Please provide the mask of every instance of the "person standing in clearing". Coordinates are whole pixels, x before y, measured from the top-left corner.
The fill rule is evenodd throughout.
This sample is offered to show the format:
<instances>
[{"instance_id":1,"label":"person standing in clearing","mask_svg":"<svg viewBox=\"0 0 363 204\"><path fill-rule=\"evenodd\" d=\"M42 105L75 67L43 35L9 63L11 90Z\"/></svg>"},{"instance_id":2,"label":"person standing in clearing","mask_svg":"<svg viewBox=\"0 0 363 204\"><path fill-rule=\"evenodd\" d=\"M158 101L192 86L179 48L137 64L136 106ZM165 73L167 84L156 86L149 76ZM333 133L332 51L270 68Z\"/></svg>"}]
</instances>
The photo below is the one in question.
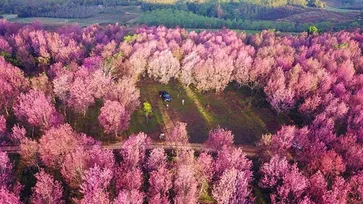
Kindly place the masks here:
<instances>
[{"instance_id":1,"label":"person standing in clearing","mask_svg":"<svg viewBox=\"0 0 363 204\"><path fill-rule=\"evenodd\" d=\"M162 140L164 138L165 134L164 132L161 132L159 136L159 139Z\"/></svg>"}]
</instances>

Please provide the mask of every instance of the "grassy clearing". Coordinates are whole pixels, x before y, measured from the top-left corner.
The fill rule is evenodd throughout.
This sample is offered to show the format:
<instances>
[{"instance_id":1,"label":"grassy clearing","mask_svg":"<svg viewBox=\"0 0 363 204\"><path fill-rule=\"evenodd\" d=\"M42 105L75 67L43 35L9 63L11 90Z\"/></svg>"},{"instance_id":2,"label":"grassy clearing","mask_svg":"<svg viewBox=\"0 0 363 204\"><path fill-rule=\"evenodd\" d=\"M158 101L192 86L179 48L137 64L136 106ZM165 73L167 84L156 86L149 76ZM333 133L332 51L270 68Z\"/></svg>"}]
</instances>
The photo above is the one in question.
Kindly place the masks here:
<instances>
[{"instance_id":1,"label":"grassy clearing","mask_svg":"<svg viewBox=\"0 0 363 204\"><path fill-rule=\"evenodd\" d=\"M141 107L132 115L129 132L132 133L142 131L148 133L153 139L157 139L160 131L166 129L166 134L170 131L167 124L174 123L179 121L188 123L187 128L192 143L201 143L205 141L210 130L219 126L230 130L235 134L235 144L252 144L257 141L263 134L276 132L280 128L280 124L286 122L286 118L276 117L272 110L267 107L258 108L250 105L253 98L247 89L234 90L232 87L228 87L225 91L221 93L209 92L201 93L192 87L187 89L178 82L173 80L167 85L161 84L150 79L146 78L141 80L138 84L141 94L141 104L147 101L153 106L153 113L148 123L147 123ZM165 104L159 97L158 92L163 90L169 92L173 99L169 104L169 109L166 109ZM186 100L183 106L181 100ZM167 113L167 119L164 118Z\"/></svg>"}]
</instances>

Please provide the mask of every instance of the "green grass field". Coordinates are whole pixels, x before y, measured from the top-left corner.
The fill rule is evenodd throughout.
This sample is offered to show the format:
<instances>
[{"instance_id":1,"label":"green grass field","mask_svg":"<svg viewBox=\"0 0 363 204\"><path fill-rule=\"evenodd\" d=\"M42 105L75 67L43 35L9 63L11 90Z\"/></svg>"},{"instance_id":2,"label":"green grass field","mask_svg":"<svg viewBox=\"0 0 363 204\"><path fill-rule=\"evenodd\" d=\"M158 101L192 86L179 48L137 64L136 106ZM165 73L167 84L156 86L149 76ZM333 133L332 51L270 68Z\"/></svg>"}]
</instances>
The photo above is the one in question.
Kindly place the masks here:
<instances>
[{"instance_id":1,"label":"green grass field","mask_svg":"<svg viewBox=\"0 0 363 204\"><path fill-rule=\"evenodd\" d=\"M2 16L12 22L24 23L27 24L31 23L35 21L39 21L46 25L55 26L59 26L72 23L77 24L82 27L87 26L93 24L115 24L113 23L126 24L131 25L135 23L137 18L141 15L142 12L139 6L118 6L114 7L109 7L103 12L95 16L88 18L80 19L58 18L39 17L23 18L19 18L15 15L4 15Z\"/></svg>"},{"instance_id":2,"label":"green grass field","mask_svg":"<svg viewBox=\"0 0 363 204\"><path fill-rule=\"evenodd\" d=\"M176 81L172 80L167 85L161 84L150 79L146 78L141 80L138 84L141 94L141 104L144 102L150 102L153 108L153 113L148 122L147 122L142 110L142 105L139 108L132 116L129 129L128 134L135 133L142 131L149 135L156 140L160 132L168 122L174 124L178 121L187 123L187 128L191 143L201 143L205 141L210 130L219 126L231 130L235 136L235 144L253 144L258 141L262 134L273 133L279 129L281 123L284 123L288 120L281 116L277 117L273 111L267 107L254 107L251 103L255 96L251 96L248 90L243 88L237 91L231 86L221 93L216 93L211 91L202 93L193 88L188 89L193 93L188 93L183 85ZM158 92L163 90L169 92L173 100L169 103L169 107L167 110L164 102L159 97ZM167 118L163 117L166 110ZM185 100L185 105L180 101ZM167 134L171 130L165 130Z\"/></svg>"}]
</instances>

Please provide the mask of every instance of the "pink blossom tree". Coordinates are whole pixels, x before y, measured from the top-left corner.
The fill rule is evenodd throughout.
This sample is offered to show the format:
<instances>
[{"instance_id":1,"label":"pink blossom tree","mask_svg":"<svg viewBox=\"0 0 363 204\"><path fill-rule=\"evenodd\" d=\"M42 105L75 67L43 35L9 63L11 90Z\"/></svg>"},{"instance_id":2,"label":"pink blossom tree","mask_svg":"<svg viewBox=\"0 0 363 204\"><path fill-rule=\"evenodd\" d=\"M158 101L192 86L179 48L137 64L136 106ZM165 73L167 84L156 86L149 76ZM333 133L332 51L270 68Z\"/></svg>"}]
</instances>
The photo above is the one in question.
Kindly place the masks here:
<instances>
[{"instance_id":1,"label":"pink blossom tree","mask_svg":"<svg viewBox=\"0 0 363 204\"><path fill-rule=\"evenodd\" d=\"M286 159L278 156L273 156L269 163L265 163L260 170L263 175L259 185L264 188L268 188L273 189L274 193L270 194L271 202L274 203L297 202L302 202L305 198L304 193L306 192L309 185L309 181L299 170L296 165L290 165Z\"/></svg>"},{"instance_id":2,"label":"pink blossom tree","mask_svg":"<svg viewBox=\"0 0 363 204\"><path fill-rule=\"evenodd\" d=\"M214 174L214 160L212 156L204 152L202 153L201 153L197 159L197 162L196 162L198 170L198 176L197 176L201 181L202 185L204 181L205 182L211 182Z\"/></svg>"},{"instance_id":3,"label":"pink blossom tree","mask_svg":"<svg viewBox=\"0 0 363 204\"><path fill-rule=\"evenodd\" d=\"M157 51L153 54L153 55L149 61L147 72L148 72L149 76L164 84L167 84L172 77L176 78L178 73L179 73L180 68L180 64L177 58L174 57L170 50L165 50L161 52Z\"/></svg>"},{"instance_id":4,"label":"pink blossom tree","mask_svg":"<svg viewBox=\"0 0 363 204\"><path fill-rule=\"evenodd\" d=\"M20 142L20 153L22 162L29 166L37 165L38 163L38 158L37 154L38 150L38 143L35 141L27 138L23 138Z\"/></svg>"},{"instance_id":5,"label":"pink blossom tree","mask_svg":"<svg viewBox=\"0 0 363 204\"><path fill-rule=\"evenodd\" d=\"M44 170L40 170L35 176L37 180L35 187L33 187L33 194L31 200L31 202L36 204L51 203L59 203L61 204L65 202L62 198L63 189L59 181L55 181L53 177L45 172Z\"/></svg>"},{"instance_id":6,"label":"pink blossom tree","mask_svg":"<svg viewBox=\"0 0 363 204\"><path fill-rule=\"evenodd\" d=\"M161 167L166 166L167 162L167 155L165 154L165 150L161 148L156 148L151 151L150 155L147 160L146 165L145 165L149 172L150 171L154 171Z\"/></svg>"},{"instance_id":7,"label":"pink blossom tree","mask_svg":"<svg viewBox=\"0 0 363 204\"><path fill-rule=\"evenodd\" d=\"M30 90L27 94L20 94L18 99L18 103L13 107L15 114L20 120L28 122L32 126L40 127L44 130L56 125L60 124L62 122L62 118L57 112L55 108L51 103L50 98L46 97L44 93L39 91Z\"/></svg>"},{"instance_id":8,"label":"pink blossom tree","mask_svg":"<svg viewBox=\"0 0 363 204\"><path fill-rule=\"evenodd\" d=\"M323 201L323 195L325 195L327 190L328 185L326 180L323 174L319 171L318 171L310 177L310 184L309 188L308 193L313 200L319 203L322 203Z\"/></svg>"},{"instance_id":9,"label":"pink blossom tree","mask_svg":"<svg viewBox=\"0 0 363 204\"><path fill-rule=\"evenodd\" d=\"M62 176L68 184L69 186L73 188L77 188L81 185L82 181L82 177L84 173L88 166L85 158L88 156L86 152L83 147L79 146L78 145L75 149L67 153L66 154L63 161L61 165L61 172Z\"/></svg>"},{"instance_id":10,"label":"pink blossom tree","mask_svg":"<svg viewBox=\"0 0 363 204\"><path fill-rule=\"evenodd\" d=\"M21 204L20 198L13 193L8 190L3 186L1 187L0 188L0 203L7 204Z\"/></svg>"},{"instance_id":11,"label":"pink blossom tree","mask_svg":"<svg viewBox=\"0 0 363 204\"><path fill-rule=\"evenodd\" d=\"M10 136L9 136L12 143L12 144L17 145L19 145L22 139L26 138L26 129L22 127L21 127L18 125L14 125L12 129L12 132Z\"/></svg>"},{"instance_id":12,"label":"pink blossom tree","mask_svg":"<svg viewBox=\"0 0 363 204\"><path fill-rule=\"evenodd\" d=\"M97 203L109 203L109 198L107 191L108 187L113 176L113 173L111 169L105 168L103 169L96 165L94 167L89 169L85 171L84 176L81 178L83 179L83 183L81 186L81 192L84 196L84 197L81 201L81 203L90 203L88 202Z\"/></svg>"},{"instance_id":13,"label":"pink blossom tree","mask_svg":"<svg viewBox=\"0 0 363 204\"><path fill-rule=\"evenodd\" d=\"M100 69L99 69L92 73L92 76L90 80L90 85L93 92L93 96L96 98L102 98L108 94L109 92L113 92L114 90L111 91L111 88L113 84L112 77L109 73L109 75Z\"/></svg>"},{"instance_id":14,"label":"pink blossom tree","mask_svg":"<svg viewBox=\"0 0 363 204\"><path fill-rule=\"evenodd\" d=\"M250 71L252 67L253 61L252 55L251 57L246 49L241 49L238 53L237 59L234 60L234 69L233 76L237 83L244 85L246 85L251 81L250 76Z\"/></svg>"},{"instance_id":15,"label":"pink blossom tree","mask_svg":"<svg viewBox=\"0 0 363 204\"><path fill-rule=\"evenodd\" d=\"M119 165L115 167L115 177L117 193L123 190L133 191L134 190L139 191L143 183L143 176L141 168L143 163L144 163L146 150L149 145L149 140L146 134L142 133L138 133L140 134L130 136L130 138L122 144L122 149L121 154L123 161Z\"/></svg>"},{"instance_id":16,"label":"pink blossom tree","mask_svg":"<svg viewBox=\"0 0 363 204\"><path fill-rule=\"evenodd\" d=\"M136 135L131 135L122 145L122 149L121 154L123 158L123 162L126 166L131 167L142 166L140 165L144 162L145 158L146 149L150 146L150 140L146 134L141 132L142 133L134 134Z\"/></svg>"},{"instance_id":17,"label":"pink blossom tree","mask_svg":"<svg viewBox=\"0 0 363 204\"><path fill-rule=\"evenodd\" d=\"M266 93L269 97L269 100L272 106L279 112L285 111L291 109L295 103L294 99L294 95L293 91L288 89L286 86L285 78L284 73L281 68L278 68L273 71L264 89Z\"/></svg>"},{"instance_id":18,"label":"pink blossom tree","mask_svg":"<svg viewBox=\"0 0 363 204\"><path fill-rule=\"evenodd\" d=\"M84 72L88 72L84 69L79 71L81 75L80 76L76 76L74 80L69 86L69 97L67 101L67 104L77 112L82 113L84 116L90 105L94 104L95 100L93 96L94 92L91 85L91 80L87 73L82 73ZM84 76L82 75L87 74Z\"/></svg>"},{"instance_id":19,"label":"pink blossom tree","mask_svg":"<svg viewBox=\"0 0 363 204\"><path fill-rule=\"evenodd\" d=\"M244 171L240 172L233 168L224 172L220 180L214 187L212 193L214 198L216 199L217 203L226 204L235 204L250 203L251 201L248 197L250 196L251 192L249 185L250 178L246 175Z\"/></svg>"},{"instance_id":20,"label":"pink blossom tree","mask_svg":"<svg viewBox=\"0 0 363 204\"><path fill-rule=\"evenodd\" d=\"M282 126L280 130L274 135L272 135L271 142L271 149L274 154L278 154L282 156L285 156L293 145L293 142L296 135L298 135L298 131L295 126Z\"/></svg>"},{"instance_id":21,"label":"pink blossom tree","mask_svg":"<svg viewBox=\"0 0 363 204\"><path fill-rule=\"evenodd\" d=\"M117 101L122 105L131 113L140 105L140 99L139 101L140 94L140 90L136 87L136 83L135 80L128 78L123 78L112 84L111 89L112 91L108 92L105 97L106 100Z\"/></svg>"},{"instance_id":22,"label":"pink blossom tree","mask_svg":"<svg viewBox=\"0 0 363 204\"><path fill-rule=\"evenodd\" d=\"M177 122L175 126L173 128L170 134L166 136L166 141L171 143L180 144L186 144L190 141L188 141L188 137L186 128L187 124L182 122Z\"/></svg>"},{"instance_id":23,"label":"pink blossom tree","mask_svg":"<svg viewBox=\"0 0 363 204\"><path fill-rule=\"evenodd\" d=\"M195 83L195 80L193 76L195 66L201 59L198 54L197 52L192 52L185 56L185 57L182 62L181 68L180 79L183 84L187 86L188 86L191 84Z\"/></svg>"},{"instance_id":24,"label":"pink blossom tree","mask_svg":"<svg viewBox=\"0 0 363 204\"><path fill-rule=\"evenodd\" d=\"M349 181L350 187L350 194L353 195L352 198L352 202L358 202L363 199L363 171L361 171L357 173L350 178L350 183Z\"/></svg>"},{"instance_id":25,"label":"pink blossom tree","mask_svg":"<svg viewBox=\"0 0 363 204\"><path fill-rule=\"evenodd\" d=\"M12 174L13 168L9 158L8 157L7 153L3 152L0 151L0 187L2 186L7 187L9 186L12 180Z\"/></svg>"},{"instance_id":26,"label":"pink blossom tree","mask_svg":"<svg viewBox=\"0 0 363 204\"><path fill-rule=\"evenodd\" d=\"M167 166L161 166L156 170L151 172L150 175L149 181L150 187L148 191L148 195L150 199L151 200L156 203L160 203L162 204L169 203L168 199L169 193L169 191L172 187L172 175L170 171L165 167Z\"/></svg>"},{"instance_id":27,"label":"pink blossom tree","mask_svg":"<svg viewBox=\"0 0 363 204\"><path fill-rule=\"evenodd\" d=\"M348 201L348 197L350 189L348 183L341 177L337 177L334 182L330 191L329 189L323 196L323 202L326 203L347 203Z\"/></svg>"},{"instance_id":28,"label":"pink blossom tree","mask_svg":"<svg viewBox=\"0 0 363 204\"><path fill-rule=\"evenodd\" d=\"M174 184L174 189L176 193L176 195L174 199L175 203L196 203L197 201L198 196L197 187L198 183L196 178L195 176L195 172L193 166L189 164L181 164L181 165L177 167L176 172Z\"/></svg>"},{"instance_id":29,"label":"pink blossom tree","mask_svg":"<svg viewBox=\"0 0 363 204\"><path fill-rule=\"evenodd\" d=\"M2 115L0 115L0 135L4 135L7 131L6 124L6 120L4 116Z\"/></svg>"},{"instance_id":30,"label":"pink blossom tree","mask_svg":"<svg viewBox=\"0 0 363 204\"><path fill-rule=\"evenodd\" d=\"M149 182L150 186L148 192L148 196L151 202L163 204L169 203L168 200L168 192L170 188L171 190L172 184L172 176L171 172L167 168L167 158L164 149L158 148L157 149L153 149L148 159L146 164L147 168L150 173Z\"/></svg>"},{"instance_id":31,"label":"pink blossom tree","mask_svg":"<svg viewBox=\"0 0 363 204\"><path fill-rule=\"evenodd\" d=\"M324 154L320 156L320 159L313 161L312 160L311 167L309 168L318 169L325 175L330 176L337 176L345 172L346 168L345 163L342 157L333 150L331 150L324 153Z\"/></svg>"},{"instance_id":32,"label":"pink blossom tree","mask_svg":"<svg viewBox=\"0 0 363 204\"><path fill-rule=\"evenodd\" d=\"M122 190L118 195L114 201L114 204L142 204L144 201L144 197L143 193L140 192L136 190L132 190L130 191L126 190Z\"/></svg>"},{"instance_id":33,"label":"pink blossom tree","mask_svg":"<svg viewBox=\"0 0 363 204\"><path fill-rule=\"evenodd\" d=\"M98 118L99 121L105 130L106 133L114 133L117 138L117 135L121 133L128 128L129 125L130 115L123 105L116 101L112 101L106 100L101 110L101 112Z\"/></svg>"},{"instance_id":34,"label":"pink blossom tree","mask_svg":"<svg viewBox=\"0 0 363 204\"><path fill-rule=\"evenodd\" d=\"M244 171L246 172L246 176L252 176L251 168L252 164L247 158L245 153L240 149L231 149L225 147L218 151L217 159L215 161L214 169L215 167L215 172L218 177L222 175L225 170L229 169L234 168L240 171Z\"/></svg>"},{"instance_id":35,"label":"pink blossom tree","mask_svg":"<svg viewBox=\"0 0 363 204\"><path fill-rule=\"evenodd\" d=\"M58 169L63 162L67 154L68 154L77 147L77 135L72 129L70 125L66 124L58 127L54 127L48 130L41 138L39 144L39 153L40 157L44 164L51 168Z\"/></svg>"},{"instance_id":36,"label":"pink blossom tree","mask_svg":"<svg viewBox=\"0 0 363 204\"><path fill-rule=\"evenodd\" d=\"M100 145L98 144L93 145L79 144L76 148L65 156L64 161L61 166L61 173L63 177L72 188L78 188L82 184L83 178L85 171L95 166L96 165L103 170L104 169L113 169L114 165L114 158L112 152L107 150L101 149Z\"/></svg>"},{"instance_id":37,"label":"pink blossom tree","mask_svg":"<svg viewBox=\"0 0 363 204\"><path fill-rule=\"evenodd\" d=\"M210 55L212 56L207 56L205 60L201 60L194 68L194 75L196 84L195 84L198 89L205 91L213 89L217 92L221 92L228 84L232 80L233 64L233 59L227 54L225 50L221 50L215 51Z\"/></svg>"},{"instance_id":38,"label":"pink blossom tree","mask_svg":"<svg viewBox=\"0 0 363 204\"><path fill-rule=\"evenodd\" d=\"M0 107L5 109L5 110L8 115L8 110L16 99L20 92L25 91L28 87L29 83L27 79L24 77L24 73L18 68L13 66L5 61L5 60L1 55L0 57L0 86L2 87L0 90Z\"/></svg>"},{"instance_id":39,"label":"pink blossom tree","mask_svg":"<svg viewBox=\"0 0 363 204\"><path fill-rule=\"evenodd\" d=\"M216 129L209 132L208 138L205 144L206 147L217 150L222 148L223 147L231 148L233 145L234 141L234 137L231 131L227 130L224 129L219 127L219 128Z\"/></svg>"}]
</instances>

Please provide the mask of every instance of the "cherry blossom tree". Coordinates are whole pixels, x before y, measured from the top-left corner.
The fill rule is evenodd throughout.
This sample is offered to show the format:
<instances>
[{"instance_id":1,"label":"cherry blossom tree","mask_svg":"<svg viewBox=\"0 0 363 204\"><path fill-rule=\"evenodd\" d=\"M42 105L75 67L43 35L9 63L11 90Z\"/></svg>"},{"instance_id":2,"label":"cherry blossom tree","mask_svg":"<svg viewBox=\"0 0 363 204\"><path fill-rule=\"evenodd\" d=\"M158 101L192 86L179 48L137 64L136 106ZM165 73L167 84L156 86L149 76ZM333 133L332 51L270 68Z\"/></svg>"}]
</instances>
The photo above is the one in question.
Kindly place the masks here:
<instances>
[{"instance_id":1,"label":"cherry blossom tree","mask_svg":"<svg viewBox=\"0 0 363 204\"><path fill-rule=\"evenodd\" d=\"M196 163L197 163L198 173L198 177L201 181L203 184L203 180L205 182L211 182L214 174L214 160L211 155L208 154L204 152L199 155L199 156Z\"/></svg>"},{"instance_id":2,"label":"cherry blossom tree","mask_svg":"<svg viewBox=\"0 0 363 204\"><path fill-rule=\"evenodd\" d=\"M227 130L224 129L219 127L219 128L216 129L209 132L208 138L205 144L208 148L219 150L220 149L223 147L225 147L229 148L233 146L234 141L234 137L231 131Z\"/></svg>"},{"instance_id":3,"label":"cherry blossom tree","mask_svg":"<svg viewBox=\"0 0 363 204\"><path fill-rule=\"evenodd\" d=\"M0 115L0 135L4 135L7 131L6 124L6 120L4 116L2 115Z\"/></svg>"},{"instance_id":4,"label":"cherry blossom tree","mask_svg":"<svg viewBox=\"0 0 363 204\"><path fill-rule=\"evenodd\" d=\"M100 69L99 69L92 73L91 81L90 82L91 90L92 88L94 98L102 98L107 94L110 92L113 92L114 90L111 91L111 86L112 88L113 83L111 75L109 75L105 73Z\"/></svg>"},{"instance_id":5,"label":"cherry blossom tree","mask_svg":"<svg viewBox=\"0 0 363 204\"><path fill-rule=\"evenodd\" d=\"M363 172L361 171L359 172L350 178L350 194L352 195L352 199L351 197L353 203L355 202L359 202L363 197Z\"/></svg>"},{"instance_id":6,"label":"cherry blossom tree","mask_svg":"<svg viewBox=\"0 0 363 204\"><path fill-rule=\"evenodd\" d=\"M144 162L145 158L146 149L149 145L149 140L146 134L142 133L138 133L140 134L130 136L130 138L122 144L122 148L121 155L123 160L120 164L116 166L114 171L115 175L116 186L117 192L121 192L122 190L135 191L133 190L139 191L143 183L143 176L141 168Z\"/></svg>"},{"instance_id":7,"label":"cherry blossom tree","mask_svg":"<svg viewBox=\"0 0 363 204\"><path fill-rule=\"evenodd\" d=\"M0 187L2 186L7 187L9 186L12 180L12 174L13 168L9 158L8 157L7 153L3 152L0 151Z\"/></svg>"},{"instance_id":8,"label":"cherry blossom tree","mask_svg":"<svg viewBox=\"0 0 363 204\"><path fill-rule=\"evenodd\" d=\"M156 51L153 55L149 61L147 72L148 72L149 76L164 84L167 84L172 77L176 78L177 74L179 73L180 65L178 59L174 57L170 50L165 50L161 52L157 51Z\"/></svg>"},{"instance_id":9,"label":"cherry blossom tree","mask_svg":"<svg viewBox=\"0 0 363 204\"><path fill-rule=\"evenodd\" d=\"M130 115L123 105L116 101L112 101L106 100L101 110L101 112L98 118L99 121L105 130L106 133L114 133L117 138L117 135L121 133L128 128L129 125Z\"/></svg>"},{"instance_id":10,"label":"cherry blossom tree","mask_svg":"<svg viewBox=\"0 0 363 204\"><path fill-rule=\"evenodd\" d=\"M7 204L21 204L20 198L13 193L8 190L3 186L1 187L0 188L0 203Z\"/></svg>"},{"instance_id":11,"label":"cherry blossom tree","mask_svg":"<svg viewBox=\"0 0 363 204\"><path fill-rule=\"evenodd\" d=\"M37 153L39 146L38 148L38 143L35 141L27 138L23 138L20 142L20 153L22 162L29 166L37 165L38 163L38 158Z\"/></svg>"},{"instance_id":12,"label":"cherry blossom tree","mask_svg":"<svg viewBox=\"0 0 363 204\"><path fill-rule=\"evenodd\" d=\"M182 122L177 122L173 128L170 134L166 136L166 141L171 143L180 144L187 144L188 142L188 137L186 128L187 124Z\"/></svg>"},{"instance_id":13,"label":"cherry blossom tree","mask_svg":"<svg viewBox=\"0 0 363 204\"><path fill-rule=\"evenodd\" d=\"M196 203L198 198L197 187L198 184L195 176L194 169L192 165L181 165L177 167L176 172L174 184L174 189L176 193L176 195L174 199L175 203Z\"/></svg>"},{"instance_id":14,"label":"cherry blossom tree","mask_svg":"<svg viewBox=\"0 0 363 204\"><path fill-rule=\"evenodd\" d=\"M345 172L346 168L345 164L341 156L334 151L335 150L332 150L328 151L322 155L321 155L319 160L313 161L310 168L317 169L319 169L324 175L331 176L337 176Z\"/></svg>"},{"instance_id":15,"label":"cherry blossom tree","mask_svg":"<svg viewBox=\"0 0 363 204\"><path fill-rule=\"evenodd\" d=\"M194 68L194 75L196 83L196 87L201 90L205 91L213 89L219 92L223 90L231 80L234 67L233 66L233 61L231 57L227 54L225 50L219 50L214 52L209 56L207 56L205 60L201 60Z\"/></svg>"},{"instance_id":16,"label":"cherry blossom tree","mask_svg":"<svg viewBox=\"0 0 363 204\"><path fill-rule=\"evenodd\" d=\"M246 171L247 176L252 176L251 168L252 164L247 158L245 153L240 149L236 149L232 148L232 149L225 147L218 151L217 158L215 161L215 172L217 176L221 176L225 170L229 169L234 168L240 171Z\"/></svg>"},{"instance_id":17,"label":"cherry blossom tree","mask_svg":"<svg viewBox=\"0 0 363 204\"><path fill-rule=\"evenodd\" d=\"M20 69L16 67L11 65L5 61L4 57L0 56L0 86L2 87L0 91L0 107L4 108L7 114L8 114L8 110L16 99L20 92L24 91L28 88L29 84L28 80L24 77L24 73Z\"/></svg>"},{"instance_id":18,"label":"cherry blossom tree","mask_svg":"<svg viewBox=\"0 0 363 204\"><path fill-rule=\"evenodd\" d=\"M58 127L54 127L45 132L45 133L41 138L39 144L39 154L42 162L49 167L56 169L60 167L63 162L65 158L70 152L76 148L77 144L77 134L72 130L71 125L65 124Z\"/></svg>"},{"instance_id":19,"label":"cherry blossom tree","mask_svg":"<svg viewBox=\"0 0 363 204\"><path fill-rule=\"evenodd\" d=\"M20 94L18 99L18 103L13 107L15 115L21 120L28 122L32 126L40 127L44 130L56 125L60 124L62 122L62 118L57 112L55 108L51 103L50 98L47 98L43 92L31 90L26 94Z\"/></svg>"},{"instance_id":20,"label":"cherry blossom tree","mask_svg":"<svg viewBox=\"0 0 363 204\"><path fill-rule=\"evenodd\" d=\"M113 173L111 169L106 168L102 169L97 165L93 166L95 167L89 169L85 171L84 176L81 178L83 179L83 183L81 186L81 192L82 192L84 196L82 200L81 199L81 203L109 203L109 197L107 191L107 189L113 176Z\"/></svg>"},{"instance_id":21,"label":"cherry blossom tree","mask_svg":"<svg viewBox=\"0 0 363 204\"><path fill-rule=\"evenodd\" d=\"M36 204L51 203L59 203L61 204L65 202L62 198L63 189L59 181L55 181L53 177L45 172L44 170L40 170L35 176L37 180L35 187L33 187L33 194L31 200L31 202Z\"/></svg>"},{"instance_id":22,"label":"cherry blossom tree","mask_svg":"<svg viewBox=\"0 0 363 204\"><path fill-rule=\"evenodd\" d=\"M102 149L99 144L90 145L86 145L78 144L76 148L65 156L64 161L61 166L61 173L63 177L72 188L77 188L81 185L83 180L83 176L85 175L85 171L97 165L100 169L113 169L114 165L114 158L112 152Z\"/></svg>"},{"instance_id":23,"label":"cherry blossom tree","mask_svg":"<svg viewBox=\"0 0 363 204\"><path fill-rule=\"evenodd\" d=\"M217 201L218 203L225 204L235 204L249 203L252 201L248 198L250 195L251 191L249 185L250 178L246 177L246 175L244 171L240 172L233 168L232 169L225 171L222 176L220 180L214 187L212 192L213 196Z\"/></svg>"},{"instance_id":24,"label":"cherry blossom tree","mask_svg":"<svg viewBox=\"0 0 363 204\"><path fill-rule=\"evenodd\" d=\"M12 143L12 144L19 145L22 139L23 140L26 136L26 129L22 127L21 127L18 125L14 125L12 129L12 132L10 136L9 136Z\"/></svg>"},{"instance_id":25,"label":"cherry blossom tree","mask_svg":"<svg viewBox=\"0 0 363 204\"><path fill-rule=\"evenodd\" d=\"M294 93L286 87L286 85L284 73L281 68L278 68L273 71L264 89L266 93L269 97L269 100L272 106L279 112L285 111L291 109L295 103L294 98Z\"/></svg>"},{"instance_id":26,"label":"cherry blossom tree","mask_svg":"<svg viewBox=\"0 0 363 204\"><path fill-rule=\"evenodd\" d=\"M148 191L148 195L150 199L150 202L166 204L169 203L168 198L168 192L172 186L172 175L169 169L167 169L167 158L164 150L160 148L156 148L158 149L153 149L147 161L146 166L150 173L149 182L150 186Z\"/></svg>"},{"instance_id":27,"label":"cherry blossom tree","mask_svg":"<svg viewBox=\"0 0 363 204\"><path fill-rule=\"evenodd\" d=\"M69 152L64 156L64 160L61 165L61 173L66 182L68 183L70 187L74 188L78 188L81 185L82 181L82 177L84 173L88 166L87 167L86 157L88 156L86 152L83 147L78 146L73 150Z\"/></svg>"},{"instance_id":28,"label":"cherry blossom tree","mask_svg":"<svg viewBox=\"0 0 363 204\"><path fill-rule=\"evenodd\" d=\"M160 203L169 203L168 199L169 193L169 191L172 187L172 175L170 171L165 166L161 166L160 168L156 170L151 172L150 175L149 181L150 187L148 191L148 194L150 198L153 202Z\"/></svg>"},{"instance_id":29,"label":"cherry blossom tree","mask_svg":"<svg viewBox=\"0 0 363 204\"><path fill-rule=\"evenodd\" d=\"M196 65L201 59L198 54L199 53L193 52L191 52L183 59L181 67L180 79L183 84L187 86L191 85L189 84L194 84L195 82L193 75L194 71Z\"/></svg>"},{"instance_id":30,"label":"cherry blossom tree","mask_svg":"<svg viewBox=\"0 0 363 204\"><path fill-rule=\"evenodd\" d=\"M114 83L112 84L111 89L112 91L108 92L105 96L106 100L117 101L122 105L131 113L140 105L140 101L139 99L140 95L140 91L139 90L136 86L135 81L132 79L127 78L123 78L119 80L118 80L116 84Z\"/></svg>"},{"instance_id":31,"label":"cherry blossom tree","mask_svg":"<svg viewBox=\"0 0 363 204\"><path fill-rule=\"evenodd\" d=\"M91 85L91 80L89 76L89 73L84 69L82 69L78 71L79 76L76 76L74 80L69 86L69 97L67 101L67 104L77 112L81 113L85 115L87 110L90 105L94 104L95 100L93 96L94 92L93 88Z\"/></svg>"},{"instance_id":32,"label":"cherry blossom tree","mask_svg":"<svg viewBox=\"0 0 363 204\"><path fill-rule=\"evenodd\" d=\"M248 51L242 48L238 53L237 59L235 60L234 61L234 69L233 76L235 80L239 83L243 85L248 84L248 82L251 82L250 75L250 71L252 67L253 61L252 55L251 57L248 52Z\"/></svg>"},{"instance_id":33,"label":"cherry blossom tree","mask_svg":"<svg viewBox=\"0 0 363 204\"><path fill-rule=\"evenodd\" d=\"M341 177L337 177L334 182L332 186L331 190L327 191L326 194L323 195L323 202L326 203L347 203L348 201L348 194L350 190L348 183Z\"/></svg>"},{"instance_id":34,"label":"cherry blossom tree","mask_svg":"<svg viewBox=\"0 0 363 204\"><path fill-rule=\"evenodd\" d=\"M144 195L140 192L136 190L126 191L128 190L124 190L120 192L117 197L114 201L114 204L142 204L144 199Z\"/></svg>"},{"instance_id":35,"label":"cherry blossom tree","mask_svg":"<svg viewBox=\"0 0 363 204\"><path fill-rule=\"evenodd\" d=\"M161 148L156 148L151 151L150 155L147 159L146 165L145 165L149 172L150 171L154 171L161 167L166 166L167 162L167 155L165 154L165 150Z\"/></svg>"},{"instance_id":36,"label":"cherry blossom tree","mask_svg":"<svg viewBox=\"0 0 363 204\"><path fill-rule=\"evenodd\" d=\"M303 201L305 198L304 194L307 189L309 185L309 181L299 170L296 165L290 165L286 159L278 156L271 157L270 163L265 163L260 170L263 175L262 179L260 181L260 186L264 188L271 188L275 190L274 193L270 194L271 202L274 203L297 202Z\"/></svg>"},{"instance_id":37,"label":"cherry blossom tree","mask_svg":"<svg viewBox=\"0 0 363 204\"><path fill-rule=\"evenodd\" d=\"M319 171L318 171L310 177L310 184L309 188L308 193L312 198L314 200L317 202L322 203L323 201L323 195L325 195L328 189L327 190L328 185L326 180L323 174Z\"/></svg>"}]
</instances>

